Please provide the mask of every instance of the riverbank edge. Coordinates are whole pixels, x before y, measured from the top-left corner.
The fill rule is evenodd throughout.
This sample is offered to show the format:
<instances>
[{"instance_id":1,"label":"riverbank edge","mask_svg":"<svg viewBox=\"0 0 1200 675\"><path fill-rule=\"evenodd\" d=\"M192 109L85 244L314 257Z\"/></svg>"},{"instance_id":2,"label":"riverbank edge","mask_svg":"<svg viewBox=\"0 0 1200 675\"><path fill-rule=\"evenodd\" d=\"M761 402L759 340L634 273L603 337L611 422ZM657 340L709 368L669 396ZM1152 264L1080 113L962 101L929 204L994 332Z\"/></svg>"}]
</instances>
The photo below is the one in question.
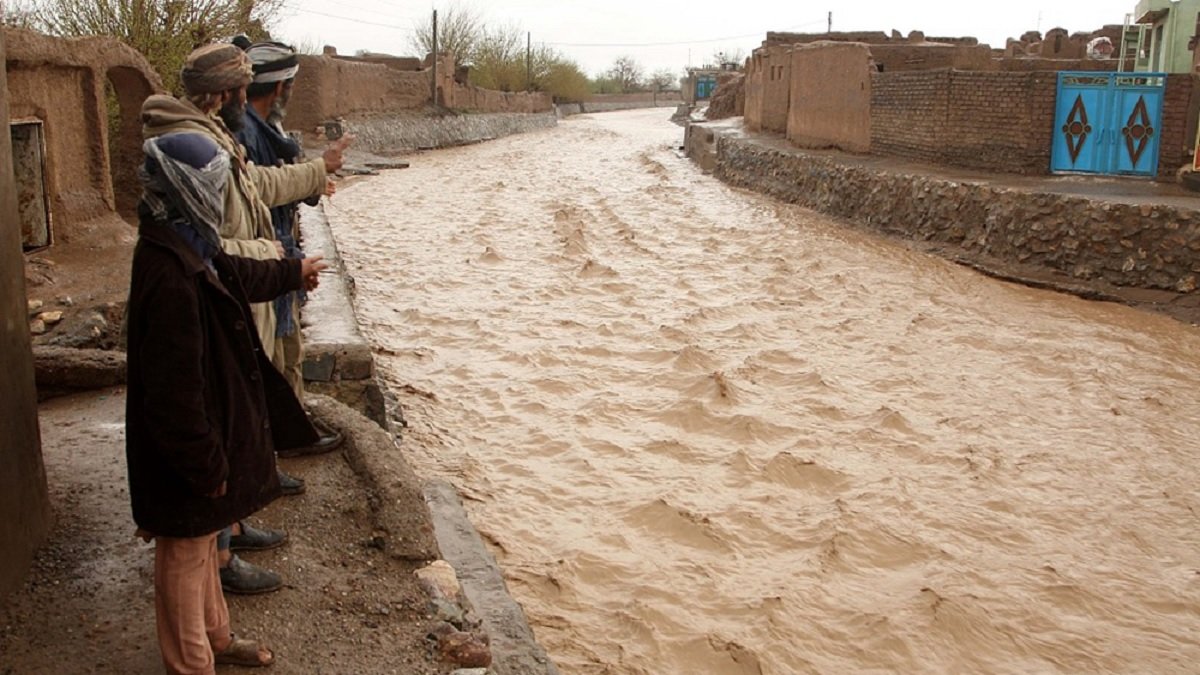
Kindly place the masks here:
<instances>
[{"instance_id":1,"label":"riverbank edge","mask_svg":"<svg viewBox=\"0 0 1200 675\"><path fill-rule=\"evenodd\" d=\"M940 175L931 167L893 164L836 152L803 150L777 138L745 132L736 120L714 123L692 120L687 126L683 152L703 170L732 186L747 189L847 221L848 225L893 238L919 250L935 254L999 279L1094 300L1114 302L1164 314L1191 324L1200 324L1200 295L1196 292L1200 270L1200 199L1171 197L1168 204L1154 203L1154 195L1089 195L1081 192L1089 179L1050 177L1040 181L968 175ZM1121 185L1111 180L1095 182L1099 190ZM1131 193L1142 184L1126 183ZM1063 188L1082 190L1074 195Z\"/></svg>"},{"instance_id":2,"label":"riverbank edge","mask_svg":"<svg viewBox=\"0 0 1200 675\"><path fill-rule=\"evenodd\" d=\"M360 410L392 435L397 451L394 457L363 457L359 465L367 480L379 489L381 504L403 503L404 495L397 493L397 482L389 479L391 462L397 461L412 470L404 454L404 413L375 368L372 348L359 331L353 278L347 275L327 213L320 207L305 207L301 214L302 229L308 250L320 251L335 272L322 279L322 287L305 308L306 340L305 375L316 374L327 379L310 387ZM503 573L467 514L457 489L445 481L427 481L418 476L422 483L424 499L432 517L433 533L442 559L453 566L468 600L491 640L493 663L490 672L498 675L558 675L558 670L536 639L520 604L509 593ZM383 508L378 515L391 530L389 520L403 519L403 515ZM395 531L404 531L408 524L397 521Z\"/></svg>"}]
</instances>

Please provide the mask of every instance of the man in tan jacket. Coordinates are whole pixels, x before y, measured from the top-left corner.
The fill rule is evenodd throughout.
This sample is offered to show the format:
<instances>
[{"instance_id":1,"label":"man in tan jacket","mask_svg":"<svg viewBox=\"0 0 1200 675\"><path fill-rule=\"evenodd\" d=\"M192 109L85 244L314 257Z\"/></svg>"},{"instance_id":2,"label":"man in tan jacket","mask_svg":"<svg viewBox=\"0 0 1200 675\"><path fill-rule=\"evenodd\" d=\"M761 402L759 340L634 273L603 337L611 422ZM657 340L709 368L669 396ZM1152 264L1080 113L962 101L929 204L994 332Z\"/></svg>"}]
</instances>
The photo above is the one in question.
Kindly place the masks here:
<instances>
[{"instance_id":1,"label":"man in tan jacket","mask_svg":"<svg viewBox=\"0 0 1200 675\"><path fill-rule=\"evenodd\" d=\"M233 44L214 44L197 49L189 57L181 74L187 97L180 99L161 95L148 98L142 108L143 132L146 139L179 132L197 132L209 136L228 152L232 160L232 174L226 196L225 219L220 230L223 248L227 254L262 260L283 258L282 246L276 241L269 209L322 194L326 187L326 177L341 168L343 147L334 146L321 159L280 167L259 167L247 162L243 150L228 125L242 124L247 86L252 80L252 66L244 52ZM268 359L273 359L276 321L272 302L252 305L255 323Z\"/></svg>"}]
</instances>

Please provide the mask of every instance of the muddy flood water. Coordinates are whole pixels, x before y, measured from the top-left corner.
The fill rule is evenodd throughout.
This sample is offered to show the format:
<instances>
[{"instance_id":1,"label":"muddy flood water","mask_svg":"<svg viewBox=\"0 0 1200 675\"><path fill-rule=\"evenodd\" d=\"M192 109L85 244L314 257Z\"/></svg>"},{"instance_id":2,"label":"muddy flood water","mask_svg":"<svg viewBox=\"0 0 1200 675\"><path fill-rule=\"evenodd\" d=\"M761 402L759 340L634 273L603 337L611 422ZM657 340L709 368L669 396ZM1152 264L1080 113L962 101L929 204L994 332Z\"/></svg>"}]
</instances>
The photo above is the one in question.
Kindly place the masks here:
<instances>
[{"instance_id":1,"label":"muddy flood water","mask_svg":"<svg viewBox=\"0 0 1200 675\"><path fill-rule=\"evenodd\" d=\"M674 154L683 134L662 109L571 119L553 130L415 157L412 168L357 183L338 194L329 210L340 246L356 280L360 318L388 382L403 400L411 426L404 446L421 472L458 484L537 634L564 674L1196 672L1200 663L1200 415L1200 333L1164 317L999 282L805 210L724 186Z\"/></svg>"}]
</instances>

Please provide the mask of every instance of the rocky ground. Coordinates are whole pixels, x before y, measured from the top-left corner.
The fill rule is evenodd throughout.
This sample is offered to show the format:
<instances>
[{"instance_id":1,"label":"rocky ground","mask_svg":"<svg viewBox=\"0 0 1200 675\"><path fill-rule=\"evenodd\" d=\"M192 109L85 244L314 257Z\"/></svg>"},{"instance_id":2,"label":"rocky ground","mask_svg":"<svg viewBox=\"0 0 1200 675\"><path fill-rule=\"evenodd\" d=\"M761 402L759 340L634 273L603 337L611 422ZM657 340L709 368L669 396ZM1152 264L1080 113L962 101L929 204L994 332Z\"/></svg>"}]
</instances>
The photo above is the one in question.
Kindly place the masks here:
<instances>
[{"instance_id":1,"label":"rocky ground","mask_svg":"<svg viewBox=\"0 0 1200 675\"><path fill-rule=\"evenodd\" d=\"M45 402L40 411L43 447L55 519L52 537L39 554L27 584L0 608L0 673L161 673L155 640L152 595L153 547L136 539L129 511L124 455L124 390L116 388ZM246 555L247 559L283 573L287 586L277 593L258 597L228 597L235 628L241 635L266 639L277 654L276 673L393 673L429 675L453 672L454 667L443 662L426 635L438 624L414 573L423 563L402 561L385 550L397 534L379 530L370 502L372 492L340 452L321 457L283 461L284 469L309 481L307 494L280 500L259 515L257 522L289 531L291 542L276 551Z\"/></svg>"}]
</instances>

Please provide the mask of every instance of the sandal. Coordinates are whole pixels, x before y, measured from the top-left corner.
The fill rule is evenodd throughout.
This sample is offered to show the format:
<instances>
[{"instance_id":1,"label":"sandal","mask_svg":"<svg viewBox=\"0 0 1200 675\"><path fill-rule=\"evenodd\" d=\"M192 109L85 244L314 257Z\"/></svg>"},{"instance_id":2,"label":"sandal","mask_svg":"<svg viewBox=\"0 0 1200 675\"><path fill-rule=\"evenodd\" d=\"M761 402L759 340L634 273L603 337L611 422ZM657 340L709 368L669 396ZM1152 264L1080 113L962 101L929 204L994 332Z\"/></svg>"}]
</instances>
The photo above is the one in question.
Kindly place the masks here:
<instances>
[{"instance_id":1,"label":"sandal","mask_svg":"<svg viewBox=\"0 0 1200 675\"><path fill-rule=\"evenodd\" d=\"M255 640L240 639L235 635L231 635L232 639L228 647L221 652L214 654L215 664L230 665L245 667L266 667L274 664L274 655L272 651ZM265 652L266 660L262 660Z\"/></svg>"}]
</instances>

